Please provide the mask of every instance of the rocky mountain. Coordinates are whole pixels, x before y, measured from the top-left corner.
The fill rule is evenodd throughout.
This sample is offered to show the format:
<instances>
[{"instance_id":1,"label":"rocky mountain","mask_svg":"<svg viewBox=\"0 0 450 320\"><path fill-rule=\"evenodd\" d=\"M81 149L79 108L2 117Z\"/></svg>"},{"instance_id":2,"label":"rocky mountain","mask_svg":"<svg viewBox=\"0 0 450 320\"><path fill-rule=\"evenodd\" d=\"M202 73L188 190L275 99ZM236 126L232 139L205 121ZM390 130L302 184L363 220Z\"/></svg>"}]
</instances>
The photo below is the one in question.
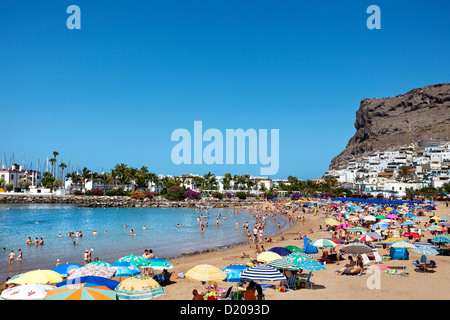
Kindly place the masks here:
<instances>
[{"instance_id":1,"label":"rocky mountain","mask_svg":"<svg viewBox=\"0 0 450 320\"><path fill-rule=\"evenodd\" d=\"M450 142L450 83L425 86L418 88L392 98L370 99L365 99L360 102L360 106L356 113L355 127L357 131L349 141L345 149L331 161L330 169L339 169L346 166L348 161L378 151L396 150L400 146L413 144L418 145L420 141L433 139L442 142Z\"/></svg>"}]
</instances>

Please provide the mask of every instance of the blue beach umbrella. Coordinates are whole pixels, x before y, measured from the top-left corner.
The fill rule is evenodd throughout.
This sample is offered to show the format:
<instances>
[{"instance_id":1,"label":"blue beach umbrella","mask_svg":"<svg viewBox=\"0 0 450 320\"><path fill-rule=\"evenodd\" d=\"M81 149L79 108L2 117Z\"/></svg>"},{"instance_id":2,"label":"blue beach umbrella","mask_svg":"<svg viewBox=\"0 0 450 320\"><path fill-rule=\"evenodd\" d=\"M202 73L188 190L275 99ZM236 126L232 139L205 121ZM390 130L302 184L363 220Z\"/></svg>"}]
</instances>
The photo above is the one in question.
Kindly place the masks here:
<instances>
[{"instance_id":1,"label":"blue beach umbrella","mask_svg":"<svg viewBox=\"0 0 450 320\"><path fill-rule=\"evenodd\" d=\"M141 272L139 268L135 265L131 263L127 262L116 262L110 265L112 269L113 267L116 271L114 274L115 277L128 277L140 274Z\"/></svg>"},{"instance_id":2,"label":"blue beach umbrella","mask_svg":"<svg viewBox=\"0 0 450 320\"><path fill-rule=\"evenodd\" d=\"M427 246L418 246L417 248L413 250L413 252L419 254L423 255L430 256L438 255L439 253L439 252L431 247Z\"/></svg>"},{"instance_id":3,"label":"blue beach umbrella","mask_svg":"<svg viewBox=\"0 0 450 320\"><path fill-rule=\"evenodd\" d=\"M241 280L240 275L242 271L247 269L250 267L243 265L230 265L221 270L227 275L227 276L225 280L223 281L234 282L241 282Z\"/></svg>"},{"instance_id":4,"label":"blue beach umbrella","mask_svg":"<svg viewBox=\"0 0 450 320\"><path fill-rule=\"evenodd\" d=\"M89 283L95 285L101 286L105 286L112 290L113 290L120 284L118 283L120 282L109 279L103 277L89 276L83 276L85 277L74 278L63 281L56 284L56 287L61 287L61 286L77 284L85 283Z\"/></svg>"},{"instance_id":5,"label":"blue beach umbrella","mask_svg":"<svg viewBox=\"0 0 450 320\"><path fill-rule=\"evenodd\" d=\"M280 255L281 256L286 256L292 253L291 251L283 247L274 247L268 250L269 251L274 252Z\"/></svg>"},{"instance_id":6,"label":"blue beach umbrella","mask_svg":"<svg viewBox=\"0 0 450 320\"><path fill-rule=\"evenodd\" d=\"M435 237L430 241L434 242L449 243L450 243L450 238L448 237L442 236L438 236L436 237Z\"/></svg>"},{"instance_id":7,"label":"blue beach umbrella","mask_svg":"<svg viewBox=\"0 0 450 320\"><path fill-rule=\"evenodd\" d=\"M60 265L51 270L54 271L60 274L64 277L67 277L70 273L70 272L78 269L82 267L82 265L74 263L65 263L67 264L62 264Z\"/></svg>"},{"instance_id":8,"label":"blue beach umbrella","mask_svg":"<svg viewBox=\"0 0 450 320\"><path fill-rule=\"evenodd\" d=\"M312 271L317 271L326 270L326 269L322 264L315 260L304 260L298 264L299 267L305 270Z\"/></svg>"}]
</instances>

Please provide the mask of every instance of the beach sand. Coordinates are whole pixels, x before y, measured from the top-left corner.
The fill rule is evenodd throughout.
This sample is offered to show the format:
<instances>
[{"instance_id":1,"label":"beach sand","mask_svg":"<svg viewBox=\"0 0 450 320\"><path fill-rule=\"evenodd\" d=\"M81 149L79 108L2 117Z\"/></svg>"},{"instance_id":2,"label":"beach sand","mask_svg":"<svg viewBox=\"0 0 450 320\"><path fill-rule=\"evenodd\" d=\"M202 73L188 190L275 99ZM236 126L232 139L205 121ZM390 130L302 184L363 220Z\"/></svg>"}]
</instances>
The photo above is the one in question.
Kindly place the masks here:
<instances>
[{"instance_id":1,"label":"beach sand","mask_svg":"<svg viewBox=\"0 0 450 320\"><path fill-rule=\"evenodd\" d=\"M420 255L414 253L409 248L409 260L396 260L384 261L380 264L392 267L406 267L407 276L387 274L383 271L375 272L370 269L366 270L362 276L341 276L336 274L336 270L340 269L347 261L341 261L339 265L332 263L326 265L326 270L313 272L311 279L314 285L312 290L306 288L285 292L279 292L269 287L264 293L267 300L326 300L330 299L345 300L361 299L366 300L379 300L434 299L443 300L450 299L450 289L448 285L450 278L450 256L434 256L430 258L436 261L437 267L435 273L428 273L416 272L412 263L415 259L420 259ZM203 253L198 255L181 257L171 260L174 274L185 273L191 268L199 264L209 264L222 269L231 264L245 264L251 261L247 258L241 258L243 252L249 253L251 257L256 257L255 250L246 244L221 251ZM307 213L300 215L306 217L306 223L294 221L291 228L287 231L273 237L276 242L263 242L264 248L268 251L271 247L293 245L303 248L303 240L294 240L300 231L312 240L320 238L329 238L332 233L325 231L317 231L319 225L325 227L323 214L316 216ZM175 280L164 287L166 294L155 299L158 300L192 300L192 290L205 291L205 286L199 281L184 278ZM450 213L450 209L439 202L435 210L426 214L426 219L433 215L447 217ZM218 286L228 288L236 283L217 282ZM377 249L381 256L389 254L388 248ZM313 255L315 260L321 257L321 249L318 253ZM425 240L433 237L427 230ZM314 229L314 233L308 234L309 229ZM379 288L373 288L375 284L379 284ZM280 240L283 234L285 240ZM427 219L421 222L423 224Z\"/></svg>"}]
</instances>

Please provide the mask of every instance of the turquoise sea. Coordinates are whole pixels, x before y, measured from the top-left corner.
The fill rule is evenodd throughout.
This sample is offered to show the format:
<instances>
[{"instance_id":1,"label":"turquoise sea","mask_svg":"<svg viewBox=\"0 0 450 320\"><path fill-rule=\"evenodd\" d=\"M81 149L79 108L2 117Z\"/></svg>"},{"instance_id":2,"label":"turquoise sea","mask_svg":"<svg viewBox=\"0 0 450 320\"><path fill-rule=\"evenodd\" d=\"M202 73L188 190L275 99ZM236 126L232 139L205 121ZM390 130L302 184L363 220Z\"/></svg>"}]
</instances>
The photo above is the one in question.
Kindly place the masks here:
<instances>
[{"instance_id":1,"label":"turquoise sea","mask_svg":"<svg viewBox=\"0 0 450 320\"><path fill-rule=\"evenodd\" d=\"M54 269L57 258L63 263L78 263L83 265L83 255L85 250L94 249L92 256L93 261L97 256L100 260L112 263L121 257L130 254L142 255L145 249L152 249L157 257L168 258L209 249L225 248L237 243L247 242L242 226L244 221L248 221L250 229L254 228L255 219L248 210L234 213L233 209L209 209L207 214L209 226L201 233L197 219L201 212L193 208L83 208L73 205L53 205L39 204L21 205L0 205L0 246L2 250L0 256L0 283L10 276L24 272L39 269ZM278 216L275 222L268 217L264 237L277 233L277 222L280 222L282 231L288 229L288 222L284 217ZM23 253L23 260L9 265L8 255L13 249L17 257L19 247ZM45 245L26 245L29 236L33 240L43 238ZM81 231L83 236L72 238L68 236L69 231ZM215 222L220 214L218 228ZM136 235L130 236L131 228ZM239 229L234 228L237 220ZM94 229L99 234L93 235ZM76 241L77 245L72 244Z\"/></svg>"}]
</instances>

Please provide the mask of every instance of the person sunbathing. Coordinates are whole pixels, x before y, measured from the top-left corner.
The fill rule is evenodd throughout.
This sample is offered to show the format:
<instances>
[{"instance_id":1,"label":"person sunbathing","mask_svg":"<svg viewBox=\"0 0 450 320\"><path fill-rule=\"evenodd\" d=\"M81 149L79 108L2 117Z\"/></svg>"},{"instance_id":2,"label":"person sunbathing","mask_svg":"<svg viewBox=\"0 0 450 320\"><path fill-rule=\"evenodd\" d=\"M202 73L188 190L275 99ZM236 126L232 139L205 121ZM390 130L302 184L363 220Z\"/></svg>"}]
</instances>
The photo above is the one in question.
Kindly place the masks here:
<instances>
[{"instance_id":1,"label":"person sunbathing","mask_svg":"<svg viewBox=\"0 0 450 320\"><path fill-rule=\"evenodd\" d=\"M363 267L361 263L360 263L351 267L347 267L343 268L341 272L338 274L340 275L344 274L349 275L354 275L361 274L363 271Z\"/></svg>"}]
</instances>

